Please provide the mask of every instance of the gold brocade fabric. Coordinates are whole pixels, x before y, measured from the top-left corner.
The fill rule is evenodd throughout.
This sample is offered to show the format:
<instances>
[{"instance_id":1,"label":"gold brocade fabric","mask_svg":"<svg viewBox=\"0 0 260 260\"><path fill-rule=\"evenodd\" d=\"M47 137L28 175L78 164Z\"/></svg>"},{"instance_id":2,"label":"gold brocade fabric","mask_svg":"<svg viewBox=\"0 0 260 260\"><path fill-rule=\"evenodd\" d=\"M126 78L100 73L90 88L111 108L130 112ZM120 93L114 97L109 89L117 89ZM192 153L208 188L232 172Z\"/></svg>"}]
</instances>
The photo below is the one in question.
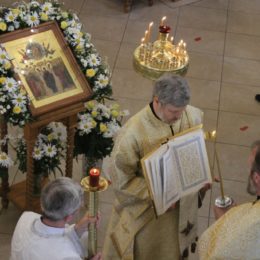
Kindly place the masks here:
<instances>
[{"instance_id":1,"label":"gold brocade fabric","mask_svg":"<svg viewBox=\"0 0 260 260\"><path fill-rule=\"evenodd\" d=\"M197 194L192 194L182 199L179 207L156 219L146 183L143 176L140 163L141 158L172 135L171 127L154 116L149 105L135 115L125 124L116 140L112 155L112 166L109 173L111 178L116 197L110 221L106 235L103 253L104 260L119 259L129 260L158 259L178 259L180 254L189 244L195 240L197 223ZM177 121L172 127L175 134L201 123L202 119L202 112L198 109L188 105L180 121ZM188 221L194 224L192 231L187 236L179 232L186 228ZM150 258L144 253L148 251L150 256L157 256Z\"/></svg>"},{"instance_id":2,"label":"gold brocade fabric","mask_svg":"<svg viewBox=\"0 0 260 260\"><path fill-rule=\"evenodd\" d=\"M201 260L229 260L233 259L240 260L247 260L260 259L260 203L258 200L255 204L251 203L246 203L231 209L225 214L203 233L199 241L199 254Z\"/></svg>"}]
</instances>

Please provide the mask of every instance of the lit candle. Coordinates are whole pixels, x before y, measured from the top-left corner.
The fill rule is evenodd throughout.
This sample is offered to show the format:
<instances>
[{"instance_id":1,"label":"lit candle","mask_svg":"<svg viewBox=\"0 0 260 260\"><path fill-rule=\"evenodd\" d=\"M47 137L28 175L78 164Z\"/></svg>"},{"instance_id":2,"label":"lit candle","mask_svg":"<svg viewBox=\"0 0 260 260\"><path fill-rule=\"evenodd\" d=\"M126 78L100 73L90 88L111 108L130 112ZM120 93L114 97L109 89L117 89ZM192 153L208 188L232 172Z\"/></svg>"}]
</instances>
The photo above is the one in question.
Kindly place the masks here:
<instances>
[{"instance_id":1,"label":"lit candle","mask_svg":"<svg viewBox=\"0 0 260 260\"><path fill-rule=\"evenodd\" d=\"M93 169L90 169L89 176L89 183L90 187L98 187L99 185L99 181L100 173L99 169L95 168L91 168Z\"/></svg>"},{"instance_id":2,"label":"lit candle","mask_svg":"<svg viewBox=\"0 0 260 260\"><path fill-rule=\"evenodd\" d=\"M173 43L174 39L173 35L170 39L171 43Z\"/></svg>"},{"instance_id":3,"label":"lit candle","mask_svg":"<svg viewBox=\"0 0 260 260\"><path fill-rule=\"evenodd\" d=\"M144 35L145 41L145 43L148 43L148 30L145 31L145 37Z\"/></svg>"},{"instance_id":4,"label":"lit candle","mask_svg":"<svg viewBox=\"0 0 260 260\"><path fill-rule=\"evenodd\" d=\"M153 26L153 22L152 21L149 25L148 30L148 42L150 40L151 34L151 27Z\"/></svg>"},{"instance_id":5,"label":"lit candle","mask_svg":"<svg viewBox=\"0 0 260 260\"><path fill-rule=\"evenodd\" d=\"M166 16L165 16L161 19L160 26L164 26L164 21L166 20Z\"/></svg>"}]
</instances>

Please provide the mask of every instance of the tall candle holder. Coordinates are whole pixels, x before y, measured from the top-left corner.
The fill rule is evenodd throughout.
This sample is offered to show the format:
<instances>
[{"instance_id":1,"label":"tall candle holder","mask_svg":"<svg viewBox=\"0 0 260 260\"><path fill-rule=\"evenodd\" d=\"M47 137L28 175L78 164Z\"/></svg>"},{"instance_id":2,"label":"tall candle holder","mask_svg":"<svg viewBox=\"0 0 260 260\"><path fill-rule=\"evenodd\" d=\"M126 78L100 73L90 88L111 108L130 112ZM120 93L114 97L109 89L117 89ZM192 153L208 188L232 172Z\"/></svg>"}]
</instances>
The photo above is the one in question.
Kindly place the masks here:
<instances>
[{"instance_id":1,"label":"tall candle holder","mask_svg":"<svg viewBox=\"0 0 260 260\"><path fill-rule=\"evenodd\" d=\"M92 186L93 181L91 181L91 176L86 176L88 177L84 177L81 181L81 184L84 190L89 193L89 201L88 205L89 209L88 209L90 218L91 217L97 217L98 213L99 195L99 193L105 191L108 187L108 182L105 178L101 177L100 176L96 186ZM94 223L90 223L89 227L88 236L88 257L90 258L97 254L97 231L96 224Z\"/></svg>"},{"instance_id":2,"label":"tall candle holder","mask_svg":"<svg viewBox=\"0 0 260 260\"><path fill-rule=\"evenodd\" d=\"M225 195L224 192L223 180L220 168L219 160L218 155L216 149L215 150L216 162L218 170L219 176L219 180L220 186L221 196L217 197L215 200L215 204L217 207L224 208L229 207L233 202L232 198L229 198L231 197ZM207 140L211 140L215 141L216 139L216 132L215 130L213 131L204 133L206 141Z\"/></svg>"},{"instance_id":3,"label":"tall candle holder","mask_svg":"<svg viewBox=\"0 0 260 260\"><path fill-rule=\"evenodd\" d=\"M159 32L158 39L154 42L151 41L151 29L153 25L153 22L149 24L149 28L145 33L144 38L142 38L140 46L137 47L134 52L134 66L137 71L142 73L142 75L151 79L155 79L159 77L166 72L172 72L180 74L186 73L188 67L189 61L189 56L186 49L186 44L182 40L177 44L175 46L172 36L169 40L169 35L171 28L164 24L166 17L162 17L159 28Z\"/></svg>"}]
</instances>

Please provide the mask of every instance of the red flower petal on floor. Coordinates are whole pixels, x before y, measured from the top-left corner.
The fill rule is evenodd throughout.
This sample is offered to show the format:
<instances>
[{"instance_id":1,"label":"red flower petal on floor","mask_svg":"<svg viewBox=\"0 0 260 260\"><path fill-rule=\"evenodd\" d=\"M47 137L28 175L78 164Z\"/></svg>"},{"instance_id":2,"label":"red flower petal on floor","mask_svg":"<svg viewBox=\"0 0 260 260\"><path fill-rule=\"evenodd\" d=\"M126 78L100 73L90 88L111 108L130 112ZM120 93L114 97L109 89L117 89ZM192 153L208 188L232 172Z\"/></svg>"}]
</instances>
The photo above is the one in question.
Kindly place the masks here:
<instances>
[{"instance_id":1,"label":"red flower petal on floor","mask_svg":"<svg viewBox=\"0 0 260 260\"><path fill-rule=\"evenodd\" d=\"M246 126L244 126L240 128L241 131L245 131L250 127Z\"/></svg>"},{"instance_id":2,"label":"red flower petal on floor","mask_svg":"<svg viewBox=\"0 0 260 260\"><path fill-rule=\"evenodd\" d=\"M201 41L202 38L201 37L197 37L193 40L197 41Z\"/></svg>"}]
</instances>

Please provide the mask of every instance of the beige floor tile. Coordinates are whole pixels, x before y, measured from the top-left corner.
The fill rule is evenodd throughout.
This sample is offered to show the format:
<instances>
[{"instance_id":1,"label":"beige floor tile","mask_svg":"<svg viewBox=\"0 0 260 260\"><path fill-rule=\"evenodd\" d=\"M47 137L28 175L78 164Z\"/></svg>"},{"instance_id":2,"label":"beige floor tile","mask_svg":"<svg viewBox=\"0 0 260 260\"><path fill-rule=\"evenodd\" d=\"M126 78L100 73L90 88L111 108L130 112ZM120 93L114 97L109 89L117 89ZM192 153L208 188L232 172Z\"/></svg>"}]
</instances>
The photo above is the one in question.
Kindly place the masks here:
<instances>
[{"instance_id":1,"label":"beige floor tile","mask_svg":"<svg viewBox=\"0 0 260 260\"><path fill-rule=\"evenodd\" d=\"M118 55L117 60L115 67L117 69L123 69L132 70L134 69L133 64L133 55L134 51L138 45L138 44L123 42L120 47Z\"/></svg>"},{"instance_id":2,"label":"beige floor tile","mask_svg":"<svg viewBox=\"0 0 260 260\"><path fill-rule=\"evenodd\" d=\"M211 8L217 9L221 9L225 10L229 7L228 6L229 1L227 0L201 0L203 1L198 1L195 3L191 5L197 6Z\"/></svg>"},{"instance_id":3,"label":"beige floor tile","mask_svg":"<svg viewBox=\"0 0 260 260\"><path fill-rule=\"evenodd\" d=\"M177 23L178 13L178 9L169 8L169 6L167 6L159 1L154 1L154 5L152 6L148 6L145 0L143 3L136 1L134 2L137 3L133 6L134 10L132 10L129 16L129 23L133 22L131 21L133 20L137 20L141 22L145 21L149 23L149 22L153 21L154 23L155 28L159 26L160 21L163 16L166 16L167 18L165 22L165 24L169 25L171 27L175 27L176 23Z\"/></svg>"},{"instance_id":4,"label":"beige floor tile","mask_svg":"<svg viewBox=\"0 0 260 260\"><path fill-rule=\"evenodd\" d=\"M231 83L222 83L221 89L220 108L221 110L231 112L242 113L254 115L260 115L260 107L259 105L254 99L255 94L260 93L260 87L253 87L242 84L243 85Z\"/></svg>"},{"instance_id":5,"label":"beige floor tile","mask_svg":"<svg viewBox=\"0 0 260 260\"><path fill-rule=\"evenodd\" d=\"M180 39L184 39L187 44L187 48L188 52L191 51L195 51L202 52L219 55L223 55L224 47L224 40L225 34L224 32L220 32L203 30L188 28L178 27L178 29L176 33L175 43L179 41Z\"/></svg>"},{"instance_id":6,"label":"beige floor tile","mask_svg":"<svg viewBox=\"0 0 260 260\"><path fill-rule=\"evenodd\" d=\"M1 209L0 214L0 234L9 234L9 235L13 233L14 229L19 218L21 214L21 210L20 212L12 203L9 203L8 209Z\"/></svg>"},{"instance_id":7,"label":"beige floor tile","mask_svg":"<svg viewBox=\"0 0 260 260\"><path fill-rule=\"evenodd\" d=\"M218 109L219 97L220 86L220 82L216 81L201 80L193 78L187 78L190 86L191 92L191 104L195 106L197 106L203 109L205 108L208 109L213 109L217 110Z\"/></svg>"},{"instance_id":8,"label":"beige floor tile","mask_svg":"<svg viewBox=\"0 0 260 260\"><path fill-rule=\"evenodd\" d=\"M115 69L112 76L113 90L114 96L117 98L129 98L141 100L145 100L150 99L152 91L153 83L149 80L143 77L134 71L131 70Z\"/></svg>"},{"instance_id":9,"label":"beige floor tile","mask_svg":"<svg viewBox=\"0 0 260 260\"><path fill-rule=\"evenodd\" d=\"M192 51L194 52L189 51L190 59L188 71L186 76L189 77L208 80L220 81L221 77L222 66L223 58L220 56L212 55L204 53L197 52Z\"/></svg>"},{"instance_id":10,"label":"beige floor tile","mask_svg":"<svg viewBox=\"0 0 260 260\"><path fill-rule=\"evenodd\" d=\"M82 7L81 11L81 15L88 16L88 15L97 14L101 16L113 17L114 18L119 19L117 18L123 19L127 19L129 15L129 14L123 12L123 2L120 0L112 0L114 1L108 0L98 0L100 1L92 0L86 0L88 1L84 1L84 5Z\"/></svg>"},{"instance_id":11,"label":"beige floor tile","mask_svg":"<svg viewBox=\"0 0 260 260\"><path fill-rule=\"evenodd\" d=\"M71 1L69 0L63 0L65 1L60 2L64 4L64 7L61 9L68 10L69 10L74 13L79 14L80 14L80 13L82 9L83 3L84 5L84 0Z\"/></svg>"},{"instance_id":12,"label":"beige floor tile","mask_svg":"<svg viewBox=\"0 0 260 260\"><path fill-rule=\"evenodd\" d=\"M217 141L222 143L233 144L239 145L250 146L252 142L259 138L260 117L248 115L239 114L235 113L224 112L220 112L218 126L218 130Z\"/></svg>"},{"instance_id":13,"label":"beige floor tile","mask_svg":"<svg viewBox=\"0 0 260 260\"><path fill-rule=\"evenodd\" d=\"M203 126L205 131L211 131L216 130L217 126L217 120L218 112L216 110L202 109L202 110L204 113Z\"/></svg>"},{"instance_id":14,"label":"beige floor tile","mask_svg":"<svg viewBox=\"0 0 260 260\"><path fill-rule=\"evenodd\" d=\"M92 41L95 47L102 58L102 61L106 63L112 71L113 67L114 68L118 53L119 52L120 44L119 42L113 42L95 39L92 40L94 41Z\"/></svg>"},{"instance_id":15,"label":"beige floor tile","mask_svg":"<svg viewBox=\"0 0 260 260\"><path fill-rule=\"evenodd\" d=\"M197 28L201 30L224 31L225 31L226 25L226 11L224 10L220 10L207 8L192 6L184 6L186 7L181 7L180 12L180 14L178 26L192 28Z\"/></svg>"},{"instance_id":16,"label":"beige floor tile","mask_svg":"<svg viewBox=\"0 0 260 260\"><path fill-rule=\"evenodd\" d=\"M223 82L237 83L255 86L259 86L260 84L260 76L259 72L260 68L260 61L251 60L245 59L241 59L235 58L225 57L224 61L223 70L223 76L222 78Z\"/></svg>"},{"instance_id":17,"label":"beige floor tile","mask_svg":"<svg viewBox=\"0 0 260 260\"><path fill-rule=\"evenodd\" d=\"M110 17L106 17L95 15L97 16L91 15L80 15L80 19L82 23L84 26L84 31L85 31L91 34L94 39L96 39L114 42L119 42L122 40L126 25L127 21L124 19L117 19Z\"/></svg>"},{"instance_id":18,"label":"beige floor tile","mask_svg":"<svg viewBox=\"0 0 260 260\"><path fill-rule=\"evenodd\" d=\"M247 147L234 145L222 144L217 144L216 146L216 150L219 160L219 165L220 169L223 179L228 180L234 181L247 182L249 173L248 157L251 150ZM216 156L215 158L214 171L215 176L219 176L217 164L216 160ZM240 158L239 160L237 159Z\"/></svg>"},{"instance_id":19,"label":"beige floor tile","mask_svg":"<svg viewBox=\"0 0 260 260\"><path fill-rule=\"evenodd\" d=\"M0 259L8 259L10 258L11 244L11 240L12 236L10 235L4 234L0 234Z\"/></svg>"},{"instance_id":20,"label":"beige floor tile","mask_svg":"<svg viewBox=\"0 0 260 260\"><path fill-rule=\"evenodd\" d=\"M260 22L260 18L259 15L250 13L239 12L235 12L229 11L227 31L229 32L238 33L240 33L250 35L255 35L259 36L260 35L259 26Z\"/></svg>"},{"instance_id":21,"label":"beige floor tile","mask_svg":"<svg viewBox=\"0 0 260 260\"><path fill-rule=\"evenodd\" d=\"M227 33L226 38L225 52L225 56L232 57L243 58L247 59L260 60L260 37L258 36L251 36L240 34L231 33Z\"/></svg>"},{"instance_id":22,"label":"beige floor tile","mask_svg":"<svg viewBox=\"0 0 260 260\"><path fill-rule=\"evenodd\" d=\"M229 10L241 12L256 13L260 13L260 8L259 1L257 0L249 0L251 1L243 0L230 0L229 9Z\"/></svg>"}]
</instances>

